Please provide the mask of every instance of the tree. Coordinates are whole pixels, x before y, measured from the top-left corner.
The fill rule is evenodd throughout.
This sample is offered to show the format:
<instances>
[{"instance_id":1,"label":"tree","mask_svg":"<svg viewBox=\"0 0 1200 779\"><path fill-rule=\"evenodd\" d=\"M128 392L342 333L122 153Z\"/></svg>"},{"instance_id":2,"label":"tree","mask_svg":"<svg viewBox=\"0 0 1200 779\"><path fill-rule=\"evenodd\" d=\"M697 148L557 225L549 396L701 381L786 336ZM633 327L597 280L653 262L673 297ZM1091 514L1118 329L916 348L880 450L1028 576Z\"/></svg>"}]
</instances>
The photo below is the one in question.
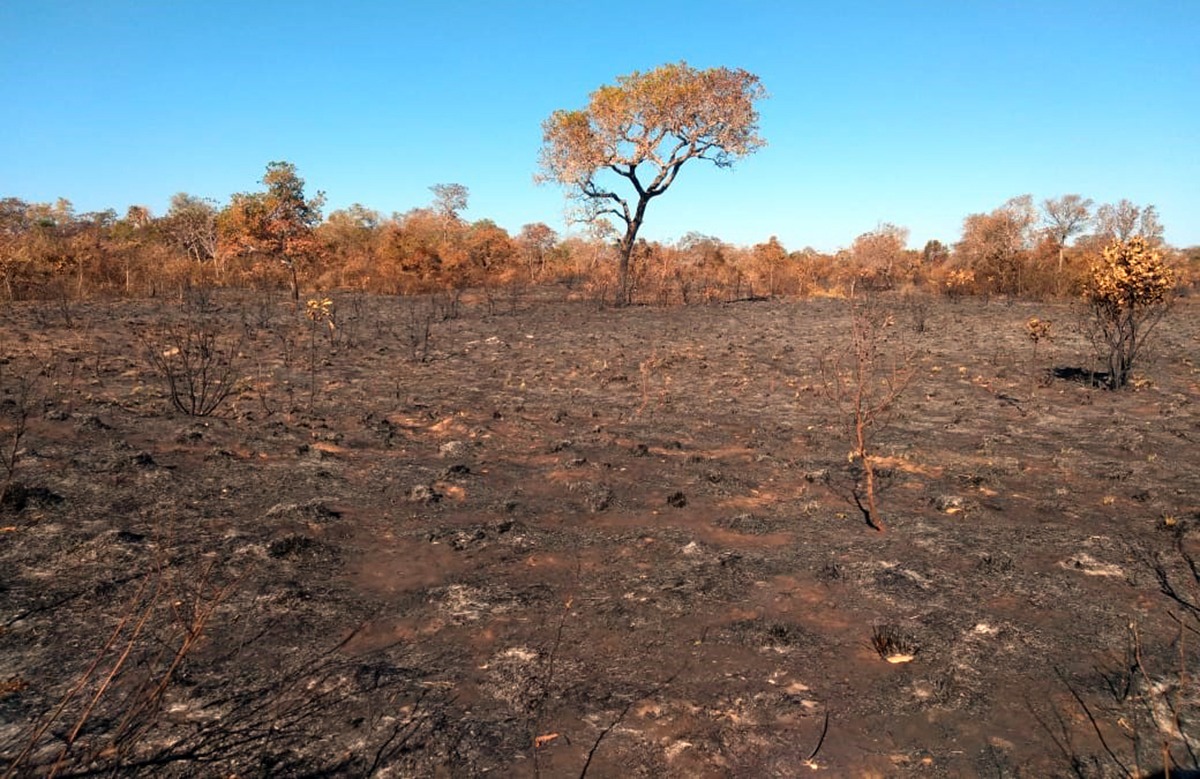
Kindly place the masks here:
<instances>
[{"instance_id":1,"label":"tree","mask_svg":"<svg viewBox=\"0 0 1200 779\"><path fill-rule=\"evenodd\" d=\"M487 219L483 219L471 224L464 237L463 258L458 268L449 269L452 275L449 281L451 286L457 288L479 284L483 286L490 311L495 305L494 291L500 286L515 285L520 268L517 260L519 253L517 245L504 229Z\"/></svg>"},{"instance_id":2,"label":"tree","mask_svg":"<svg viewBox=\"0 0 1200 779\"><path fill-rule=\"evenodd\" d=\"M617 305L629 303L629 261L650 200L664 193L674 183L682 166L691 159L706 159L722 169L765 145L758 132L756 101L766 96L757 76L741 69L717 68L697 70L682 62L619 77L616 84L603 86L592 93L585 109L555 111L543 124L544 141L539 179L564 185L582 208L581 220L591 222L613 216L626 227L619 245ZM633 191L633 197L622 196L612 187L623 180Z\"/></svg>"},{"instance_id":3,"label":"tree","mask_svg":"<svg viewBox=\"0 0 1200 779\"><path fill-rule=\"evenodd\" d=\"M70 200L60 198L54 203L28 203L12 198L5 200L0 211L4 224L2 230L4 240L0 244L0 267L6 291L10 297L36 288L61 296L66 296L65 276L79 264L77 234L83 230Z\"/></svg>"},{"instance_id":4,"label":"tree","mask_svg":"<svg viewBox=\"0 0 1200 779\"><path fill-rule=\"evenodd\" d=\"M169 240L174 246L197 264L216 259L218 246L217 217L218 212L215 203L208 199L197 197L181 192L172 196L168 211L163 220L164 230Z\"/></svg>"},{"instance_id":5,"label":"tree","mask_svg":"<svg viewBox=\"0 0 1200 779\"><path fill-rule=\"evenodd\" d=\"M355 202L347 208L333 211L317 229L324 255L329 259L340 285L351 284L362 287L370 283L375 264L376 252L381 232L380 228L382 221L379 213Z\"/></svg>"},{"instance_id":6,"label":"tree","mask_svg":"<svg viewBox=\"0 0 1200 779\"><path fill-rule=\"evenodd\" d=\"M922 282L941 278L952 256L950 248L938 239L930 239L926 243L920 253L919 257L916 261L921 268L916 280Z\"/></svg>"},{"instance_id":7,"label":"tree","mask_svg":"<svg viewBox=\"0 0 1200 779\"><path fill-rule=\"evenodd\" d=\"M939 240L934 239L927 241L921 252L921 260L923 265L930 266L937 266L946 262L950 256L950 251L948 247Z\"/></svg>"},{"instance_id":8,"label":"tree","mask_svg":"<svg viewBox=\"0 0 1200 779\"><path fill-rule=\"evenodd\" d=\"M117 221L117 212L110 208L102 211L86 212L77 215L72 228L66 237L68 264L76 271L76 295L81 298L86 296L89 277L104 282L106 275L106 267L110 254L108 239L112 228Z\"/></svg>"},{"instance_id":9,"label":"tree","mask_svg":"<svg viewBox=\"0 0 1200 779\"><path fill-rule=\"evenodd\" d=\"M889 223L883 223L873 231L858 236L850 247L856 279L870 288L879 289L892 289L896 284L898 267L904 262L909 234L909 229Z\"/></svg>"},{"instance_id":10,"label":"tree","mask_svg":"<svg viewBox=\"0 0 1200 779\"><path fill-rule=\"evenodd\" d=\"M126 295L132 294L135 271L144 269L153 255L163 256L155 250L162 249L162 241L159 235L158 222L148 207L143 205L130 205L127 209L125 217L117 221L109 231L107 253L114 259L119 261L123 274L123 290Z\"/></svg>"},{"instance_id":11,"label":"tree","mask_svg":"<svg viewBox=\"0 0 1200 779\"><path fill-rule=\"evenodd\" d=\"M457 252L449 251L443 236L443 220L429 208L418 208L405 213L393 215L393 227L386 243L385 260L390 265L400 288L407 293L430 290L438 283L444 267L455 264Z\"/></svg>"},{"instance_id":12,"label":"tree","mask_svg":"<svg viewBox=\"0 0 1200 779\"><path fill-rule=\"evenodd\" d=\"M1114 241L1127 241L1136 236L1141 237L1151 244L1156 245L1162 242L1163 228L1159 220L1156 208L1152 204L1141 208L1125 198L1115 204L1105 204L1096 209L1096 236L1109 244Z\"/></svg>"},{"instance_id":13,"label":"tree","mask_svg":"<svg viewBox=\"0 0 1200 779\"><path fill-rule=\"evenodd\" d=\"M465 237L465 274L467 279L472 282L484 281L488 275L499 275L514 268L517 254L516 246L506 231L490 220L482 219L470 225Z\"/></svg>"},{"instance_id":14,"label":"tree","mask_svg":"<svg viewBox=\"0 0 1200 779\"><path fill-rule=\"evenodd\" d=\"M16 292L15 282L27 271L30 264L29 250L30 236L34 229L34 221L31 216L31 205L17 198L7 197L0 201L0 281L3 285L7 298L14 299Z\"/></svg>"},{"instance_id":15,"label":"tree","mask_svg":"<svg viewBox=\"0 0 1200 779\"><path fill-rule=\"evenodd\" d=\"M677 243L679 258L680 270L698 284L700 293L705 300L713 300L719 297L723 288L731 282L740 287L740 271L732 266L730 261L731 247L727 245L717 238L692 231L683 236ZM688 302L686 293L684 303Z\"/></svg>"},{"instance_id":16,"label":"tree","mask_svg":"<svg viewBox=\"0 0 1200 779\"><path fill-rule=\"evenodd\" d=\"M1042 202L1043 219L1047 234L1051 236L1057 245L1058 253L1058 264L1056 278L1057 287L1060 293L1064 267L1065 251L1071 237L1083 231L1092 221L1091 209L1094 204L1092 200L1083 198L1077 194L1068 194L1056 199L1047 199Z\"/></svg>"},{"instance_id":17,"label":"tree","mask_svg":"<svg viewBox=\"0 0 1200 779\"><path fill-rule=\"evenodd\" d=\"M433 209L443 218L450 222L457 222L460 218L460 212L468 208L469 192L467 187L461 184L452 183L434 185L428 188L434 193L434 200Z\"/></svg>"},{"instance_id":18,"label":"tree","mask_svg":"<svg viewBox=\"0 0 1200 779\"><path fill-rule=\"evenodd\" d=\"M125 221L135 228L145 228L152 222L153 218L152 213L148 207L143 205L130 205L127 209Z\"/></svg>"},{"instance_id":19,"label":"tree","mask_svg":"<svg viewBox=\"0 0 1200 779\"><path fill-rule=\"evenodd\" d=\"M765 276L767 287L767 294L773 298L777 293L779 272L788 260L788 253L776 236L772 235L765 243L756 244L752 249L752 258L754 263L761 275Z\"/></svg>"},{"instance_id":20,"label":"tree","mask_svg":"<svg viewBox=\"0 0 1200 779\"><path fill-rule=\"evenodd\" d=\"M324 193L319 192L311 199L305 197L304 179L300 178L294 164L287 162L270 162L260 183L266 186L266 192L235 194L222 217L222 237L226 239L228 252L238 257L260 252L283 264L290 274L292 301L299 301L298 267L300 262L315 255L319 245L313 231L321 220L321 209L324 204Z\"/></svg>"},{"instance_id":21,"label":"tree","mask_svg":"<svg viewBox=\"0 0 1200 779\"><path fill-rule=\"evenodd\" d=\"M299 301L299 287L296 263L312 254L316 244L312 232L322 219L321 209L325 201L324 193L320 192L312 199L306 199L304 191L305 180L299 177L295 165L288 162L270 162L262 181L267 188L265 195L265 204L267 208L266 235L268 247L289 270L291 278L291 290L293 301Z\"/></svg>"},{"instance_id":22,"label":"tree","mask_svg":"<svg viewBox=\"0 0 1200 779\"><path fill-rule=\"evenodd\" d=\"M558 234L543 222L524 224L516 239L526 263L529 280L536 281L543 275L545 269L547 256L558 242Z\"/></svg>"},{"instance_id":23,"label":"tree","mask_svg":"<svg viewBox=\"0 0 1200 779\"><path fill-rule=\"evenodd\" d=\"M1165 262L1161 251L1153 247L1146 238L1136 235L1128 240L1117 240L1104 249L1103 258L1091 267L1085 294L1090 309L1092 325L1090 332L1093 342L1108 364L1106 383L1110 389L1119 389L1127 384L1132 367L1150 334L1168 310L1174 286L1174 275Z\"/></svg>"},{"instance_id":24,"label":"tree","mask_svg":"<svg viewBox=\"0 0 1200 779\"><path fill-rule=\"evenodd\" d=\"M1032 246L1033 230L1037 217L1031 196L1025 195L1011 199L990 213L969 215L964 220L962 238L955 248L955 254L963 270L972 273L993 292L1019 294L1023 291L1023 269L1027 253Z\"/></svg>"}]
</instances>

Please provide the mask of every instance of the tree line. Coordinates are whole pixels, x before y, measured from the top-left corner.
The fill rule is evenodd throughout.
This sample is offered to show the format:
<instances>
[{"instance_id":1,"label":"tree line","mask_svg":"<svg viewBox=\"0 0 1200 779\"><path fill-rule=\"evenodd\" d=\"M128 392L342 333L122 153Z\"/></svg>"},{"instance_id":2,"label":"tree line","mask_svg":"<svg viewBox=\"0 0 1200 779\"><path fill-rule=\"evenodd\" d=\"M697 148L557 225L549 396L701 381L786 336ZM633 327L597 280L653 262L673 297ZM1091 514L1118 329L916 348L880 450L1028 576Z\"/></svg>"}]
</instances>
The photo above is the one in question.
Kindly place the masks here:
<instances>
[{"instance_id":1,"label":"tree line","mask_svg":"<svg viewBox=\"0 0 1200 779\"><path fill-rule=\"evenodd\" d=\"M1013 198L990 212L967 215L957 243L930 240L920 250L908 248L908 229L887 222L855 238L847 248L831 253L808 248L789 250L775 237L746 248L695 231L670 244L639 239L630 247L624 290L618 275L624 246L605 221L592 222L585 234L561 236L544 223L526 224L514 235L490 220L465 221L470 192L460 184L435 184L430 204L390 216L357 204L323 214L323 194L308 195L294 164L274 161L268 165L259 191L235 194L224 204L182 193L173 196L166 214L154 215L144 206L77 214L68 200L37 204L10 197L0 200L0 293L9 300L100 295L160 296L198 285L240 288L287 288L295 298L304 290L353 289L385 294L517 290L532 285L557 284L601 300L625 295L629 302L670 305L764 296L846 295L858 288L896 290L918 289L950 295L1078 296L1089 269L1112 241L1140 237L1163 252L1184 286L1200 277L1200 247L1181 250L1166 246L1156 209L1126 201L1098 205L1076 194L1035 202L1029 195Z\"/></svg>"}]
</instances>

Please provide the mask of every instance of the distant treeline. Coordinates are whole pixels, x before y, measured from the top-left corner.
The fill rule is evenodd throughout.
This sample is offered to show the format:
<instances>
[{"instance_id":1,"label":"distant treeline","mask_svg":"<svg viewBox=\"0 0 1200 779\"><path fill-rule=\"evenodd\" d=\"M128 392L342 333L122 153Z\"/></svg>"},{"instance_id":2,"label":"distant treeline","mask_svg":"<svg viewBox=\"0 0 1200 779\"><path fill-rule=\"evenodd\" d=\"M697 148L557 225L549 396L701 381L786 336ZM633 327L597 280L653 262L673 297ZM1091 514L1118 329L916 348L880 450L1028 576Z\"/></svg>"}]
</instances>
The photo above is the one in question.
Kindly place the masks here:
<instances>
[{"instance_id":1,"label":"distant treeline","mask_svg":"<svg viewBox=\"0 0 1200 779\"><path fill-rule=\"evenodd\" d=\"M358 204L323 214L324 195L308 196L293 164L268 164L261 191L235 194L224 204L181 193L172 198L168 212L158 217L142 206L130 206L122 217L114 210L77 214L68 200L34 204L15 198L0 199L0 293L10 300L97 295L159 296L195 286L288 288L293 292L351 289L390 294L415 294L472 289L517 291L526 286L561 282L601 300L614 290L616 248L610 227L603 223L591 224L586 235L563 237L542 222L525 225L515 236L489 220L464 221L468 190L457 184L435 185L431 205L387 216ZM1080 293L1085 271L1110 242L1141 236L1162 250L1185 288L1200 280L1200 247L1179 250L1162 244L1163 230L1153 206L1138 206L1127 201L1099 206L1077 195L1069 195L1035 204L1030 196L1015 197L991 212L966 216L958 242L929 241L921 250L908 249L908 230L888 223L855 238L848 248L831 254L808 248L790 252L775 237L749 247L731 245L715 237L692 232L673 244L639 241L631 259L631 289L633 302L668 305L763 296L845 295L856 289L920 289L952 295L1074 296Z\"/></svg>"}]
</instances>

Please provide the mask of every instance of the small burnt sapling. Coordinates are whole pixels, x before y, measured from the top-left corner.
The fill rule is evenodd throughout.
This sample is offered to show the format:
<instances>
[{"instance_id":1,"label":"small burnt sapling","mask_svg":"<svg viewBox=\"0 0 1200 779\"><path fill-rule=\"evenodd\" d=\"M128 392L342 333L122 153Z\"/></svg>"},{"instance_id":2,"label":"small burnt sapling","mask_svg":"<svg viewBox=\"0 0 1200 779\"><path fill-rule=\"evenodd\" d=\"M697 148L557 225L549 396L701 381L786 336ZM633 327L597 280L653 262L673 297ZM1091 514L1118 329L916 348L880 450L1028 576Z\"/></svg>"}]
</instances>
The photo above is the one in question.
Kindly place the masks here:
<instances>
[{"instance_id":1,"label":"small burnt sapling","mask_svg":"<svg viewBox=\"0 0 1200 779\"><path fill-rule=\"evenodd\" d=\"M1028 319L1025 324L1026 334L1032 345L1032 358L1030 372L1036 386L1038 372L1038 345L1044 341L1049 342L1053 340L1051 329L1053 323L1049 320L1044 320L1035 316Z\"/></svg>"},{"instance_id":2,"label":"small burnt sapling","mask_svg":"<svg viewBox=\"0 0 1200 779\"><path fill-rule=\"evenodd\" d=\"M899 335L894 316L883 303L878 292L860 291L850 299L850 330L848 342L821 361L825 395L832 400L840 420L849 430L851 442L848 461L861 466L853 492L853 499L870 527L882 532L886 527L878 507L877 496L875 436L886 425L892 411L913 377L913 352Z\"/></svg>"},{"instance_id":3,"label":"small burnt sapling","mask_svg":"<svg viewBox=\"0 0 1200 779\"><path fill-rule=\"evenodd\" d=\"M14 371L6 369L6 365L0 363L0 462L3 466L3 484L0 488L0 506L18 508L23 505L25 498L25 487L15 479L21 457L23 441L28 431L29 419L34 402L35 378L28 374L14 375Z\"/></svg>"}]
</instances>

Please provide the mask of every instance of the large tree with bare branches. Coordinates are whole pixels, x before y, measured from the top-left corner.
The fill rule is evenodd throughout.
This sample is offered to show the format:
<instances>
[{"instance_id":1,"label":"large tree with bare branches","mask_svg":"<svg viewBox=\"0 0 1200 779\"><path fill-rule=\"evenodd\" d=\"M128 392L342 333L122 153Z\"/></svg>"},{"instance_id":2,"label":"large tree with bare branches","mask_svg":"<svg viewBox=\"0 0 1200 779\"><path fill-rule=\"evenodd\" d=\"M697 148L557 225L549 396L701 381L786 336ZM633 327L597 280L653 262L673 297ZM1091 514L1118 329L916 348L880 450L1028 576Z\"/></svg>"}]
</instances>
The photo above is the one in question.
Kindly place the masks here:
<instances>
[{"instance_id":1,"label":"large tree with bare branches","mask_svg":"<svg viewBox=\"0 0 1200 779\"><path fill-rule=\"evenodd\" d=\"M1091 211L1094 202L1077 194L1068 194L1056 199L1047 199L1042 202L1043 222L1046 226L1046 232L1056 243L1058 254L1058 262L1056 278L1056 287L1061 293L1066 247L1071 237L1083 231L1093 219Z\"/></svg>"},{"instance_id":2,"label":"large tree with bare branches","mask_svg":"<svg viewBox=\"0 0 1200 779\"><path fill-rule=\"evenodd\" d=\"M556 111L543 123L544 139L539 180L556 182L566 187L581 208L580 221L595 221L614 216L626 228L620 242L617 305L629 303L629 261L649 202L672 186L683 164L692 159L707 159L718 167L727 167L765 144L758 134L758 114L755 103L766 95L758 77L742 69L716 68L698 70L682 62L619 77L614 85L602 86L591 94L586 109ZM616 185L633 188L632 196L619 194Z\"/></svg>"}]
</instances>

